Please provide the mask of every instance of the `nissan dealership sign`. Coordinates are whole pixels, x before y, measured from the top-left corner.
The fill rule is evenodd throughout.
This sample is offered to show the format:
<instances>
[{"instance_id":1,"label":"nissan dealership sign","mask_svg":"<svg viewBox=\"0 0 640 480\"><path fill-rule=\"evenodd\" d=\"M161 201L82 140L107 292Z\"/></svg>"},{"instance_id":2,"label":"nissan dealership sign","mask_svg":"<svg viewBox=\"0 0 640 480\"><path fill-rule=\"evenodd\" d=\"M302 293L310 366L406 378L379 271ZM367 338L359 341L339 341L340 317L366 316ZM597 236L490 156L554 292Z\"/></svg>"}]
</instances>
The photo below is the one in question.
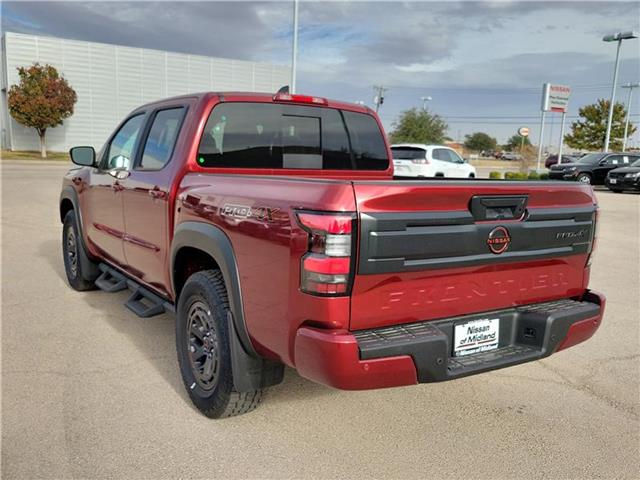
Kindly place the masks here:
<instances>
[{"instance_id":1,"label":"nissan dealership sign","mask_svg":"<svg viewBox=\"0 0 640 480\"><path fill-rule=\"evenodd\" d=\"M543 112L549 111L556 112L566 113L571 92L571 88L568 86L545 83L543 84L542 107Z\"/></svg>"}]
</instances>

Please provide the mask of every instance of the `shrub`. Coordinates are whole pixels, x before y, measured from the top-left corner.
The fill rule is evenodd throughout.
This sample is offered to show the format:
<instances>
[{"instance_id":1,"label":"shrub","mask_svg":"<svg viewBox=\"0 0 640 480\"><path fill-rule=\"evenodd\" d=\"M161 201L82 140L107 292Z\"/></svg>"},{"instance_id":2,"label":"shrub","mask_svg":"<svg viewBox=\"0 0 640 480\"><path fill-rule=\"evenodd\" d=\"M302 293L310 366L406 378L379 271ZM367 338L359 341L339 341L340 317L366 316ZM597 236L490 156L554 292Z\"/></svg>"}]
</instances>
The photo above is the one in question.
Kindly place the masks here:
<instances>
[{"instance_id":1,"label":"shrub","mask_svg":"<svg viewBox=\"0 0 640 480\"><path fill-rule=\"evenodd\" d=\"M514 178L516 180L527 180L528 178L528 174L525 172L516 172Z\"/></svg>"},{"instance_id":2,"label":"shrub","mask_svg":"<svg viewBox=\"0 0 640 480\"><path fill-rule=\"evenodd\" d=\"M539 176L540 180L548 180L549 178L549 174L547 173L541 173Z\"/></svg>"},{"instance_id":3,"label":"shrub","mask_svg":"<svg viewBox=\"0 0 640 480\"><path fill-rule=\"evenodd\" d=\"M515 172L507 171L509 172L505 172L504 177L507 180L514 180L515 178Z\"/></svg>"},{"instance_id":4,"label":"shrub","mask_svg":"<svg viewBox=\"0 0 640 480\"><path fill-rule=\"evenodd\" d=\"M502 177L502 173L498 171L492 171L491 173L490 171L489 178L492 179L501 179Z\"/></svg>"},{"instance_id":5,"label":"shrub","mask_svg":"<svg viewBox=\"0 0 640 480\"><path fill-rule=\"evenodd\" d=\"M540 175L536 172L535 171L531 171L530 173L529 171L528 178L530 180L538 180L540 179Z\"/></svg>"}]
</instances>

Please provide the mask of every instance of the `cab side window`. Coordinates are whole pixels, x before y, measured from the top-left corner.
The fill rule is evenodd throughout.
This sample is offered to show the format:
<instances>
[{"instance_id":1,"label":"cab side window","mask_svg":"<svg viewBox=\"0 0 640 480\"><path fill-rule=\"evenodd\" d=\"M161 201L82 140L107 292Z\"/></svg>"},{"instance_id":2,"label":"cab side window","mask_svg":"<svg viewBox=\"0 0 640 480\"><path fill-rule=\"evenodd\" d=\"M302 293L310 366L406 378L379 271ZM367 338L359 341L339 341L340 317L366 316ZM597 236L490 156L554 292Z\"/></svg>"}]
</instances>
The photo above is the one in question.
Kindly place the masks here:
<instances>
[{"instance_id":1,"label":"cab side window","mask_svg":"<svg viewBox=\"0 0 640 480\"><path fill-rule=\"evenodd\" d=\"M156 114L146 139L139 168L147 170L158 170L164 167L171 158L182 122L184 114L184 108L180 107L158 111Z\"/></svg>"},{"instance_id":2,"label":"cab side window","mask_svg":"<svg viewBox=\"0 0 640 480\"><path fill-rule=\"evenodd\" d=\"M607 166L611 166L620 165L623 163L623 159L621 155L611 155L606 158L606 161L605 165Z\"/></svg>"},{"instance_id":3,"label":"cab side window","mask_svg":"<svg viewBox=\"0 0 640 480\"><path fill-rule=\"evenodd\" d=\"M448 162L450 162L450 158L447 150L443 149L439 149L437 148L433 150L432 155L433 159Z\"/></svg>"},{"instance_id":4,"label":"cab side window","mask_svg":"<svg viewBox=\"0 0 640 480\"><path fill-rule=\"evenodd\" d=\"M457 152L456 152L452 150L449 150L447 151L450 157L452 163L456 163L459 164L464 163L464 161Z\"/></svg>"},{"instance_id":5,"label":"cab side window","mask_svg":"<svg viewBox=\"0 0 640 480\"><path fill-rule=\"evenodd\" d=\"M112 139L107 150L106 155L103 160L103 169L110 170L118 168L130 169L131 167L137 140L144 122L145 114L138 114L127 120Z\"/></svg>"}]
</instances>

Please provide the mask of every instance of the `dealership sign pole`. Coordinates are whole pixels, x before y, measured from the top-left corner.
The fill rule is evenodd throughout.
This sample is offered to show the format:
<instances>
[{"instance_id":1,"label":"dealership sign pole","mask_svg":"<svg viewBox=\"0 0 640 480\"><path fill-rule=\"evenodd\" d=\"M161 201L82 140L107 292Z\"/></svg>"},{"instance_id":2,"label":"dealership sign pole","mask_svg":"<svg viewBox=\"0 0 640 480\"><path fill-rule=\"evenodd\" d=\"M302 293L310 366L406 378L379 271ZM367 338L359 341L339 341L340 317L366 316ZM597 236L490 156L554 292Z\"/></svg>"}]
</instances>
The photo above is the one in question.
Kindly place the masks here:
<instances>
[{"instance_id":1,"label":"dealership sign pole","mask_svg":"<svg viewBox=\"0 0 640 480\"><path fill-rule=\"evenodd\" d=\"M537 164L537 169L540 169L542 150L543 135L545 115L547 111L555 112L559 112L563 113L562 120L560 142L558 157L558 163L560 163L560 156L562 152L564 131L564 124L570 96L571 92L571 88L563 85L556 85L545 83L543 87L542 102L541 106L542 114L541 127L540 131Z\"/></svg>"},{"instance_id":2,"label":"dealership sign pole","mask_svg":"<svg viewBox=\"0 0 640 480\"><path fill-rule=\"evenodd\" d=\"M561 164L561 158L563 147L563 141L565 124L566 112L567 111L563 111L562 115L561 126L560 137L558 154L557 163L558 165Z\"/></svg>"}]
</instances>

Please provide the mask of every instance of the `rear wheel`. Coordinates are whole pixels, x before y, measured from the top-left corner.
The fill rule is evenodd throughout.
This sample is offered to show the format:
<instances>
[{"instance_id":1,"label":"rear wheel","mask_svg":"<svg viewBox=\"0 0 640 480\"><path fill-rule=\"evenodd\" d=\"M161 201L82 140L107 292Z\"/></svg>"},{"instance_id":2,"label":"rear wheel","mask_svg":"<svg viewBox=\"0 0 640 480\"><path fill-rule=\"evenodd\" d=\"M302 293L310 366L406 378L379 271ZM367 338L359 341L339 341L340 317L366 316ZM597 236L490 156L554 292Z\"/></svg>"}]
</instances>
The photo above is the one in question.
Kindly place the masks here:
<instances>
[{"instance_id":1,"label":"rear wheel","mask_svg":"<svg viewBox=\"0 0 640 480\"><path fill-rule=\"evenodd\" d=\"M180 369L185 387L193 403L202 413L211 418L222 418L246 413L256 408L261 402L264 393L263 389L246 392L237 392L234 387L231 359L229 329L227 323L229 305L226 290L221 272L217 270L207 270L193 274L187 281L181 293L176 314L176 345Z\"/></svg>"},{"instance_id":2,"label":"rear wheel","mask_svg":"<svg viewBox=\"0 0 640 480\"><path fill-rule=\"evenodd\" d=\"M591 182L591 177L589 174L585 173L580 173L577 177L576 179L578 182L590 184Z\"/></svg>"},{"instance_id":3,"label":"rear wheel","mask_svg":"<svg viewBox=\"0 0 640 480\"><path fill-rule=\"evenodd\" d=\"M86 257L86 254L82 245L82 241L76 221L75 213L72 209L65 216L63 224L62 247L65 270L68 282L72 288L79 291L83 291L95 289L94 279L83 269L83 265L87 265L97 268L97 265Z\"/></svg>"}]
</instances>

